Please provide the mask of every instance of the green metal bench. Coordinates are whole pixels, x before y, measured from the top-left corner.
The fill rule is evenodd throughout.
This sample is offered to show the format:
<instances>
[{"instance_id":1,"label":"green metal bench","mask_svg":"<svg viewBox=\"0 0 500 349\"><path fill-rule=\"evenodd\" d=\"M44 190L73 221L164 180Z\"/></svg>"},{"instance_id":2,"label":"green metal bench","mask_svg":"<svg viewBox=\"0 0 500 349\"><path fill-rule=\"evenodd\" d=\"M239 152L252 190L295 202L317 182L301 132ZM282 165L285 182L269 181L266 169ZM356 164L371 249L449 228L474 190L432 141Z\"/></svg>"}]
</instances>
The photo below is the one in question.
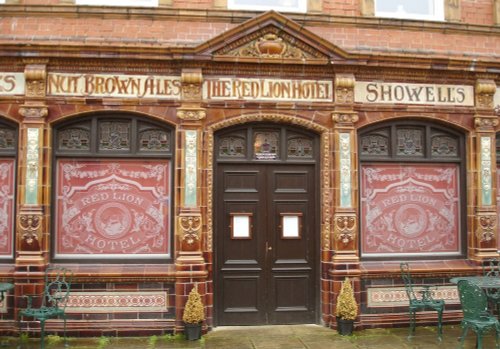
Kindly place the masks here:
<instances>
[{"instance_id":1,"label":"green metal bench","mask_svg":"<svg viewBox=\"0 0 500 349\"><path fill-rule=\"evenodd\" d=\"M435 286L427 285L422 285L422 290L418 291L414 290L414 284L410 272L408 263L404 262L400 264L401 275L404 282L406 293L409 300L409 318L410 322L409 339L414 336L416 324L416 312L420 310L436 310L438 314L438 337L440 341L442 338L442 316L445 304L444 300L438 299L434 299L432 294L433 292L432 288L436 288Z\"/></svg>"},{"instance_id":2,"label":"green metal bench","mask_svg":"<svg viewBox=\"0 0 500 349\"><path fill-rule=\"evenodd\" d=\"M469 328L470 328L476 333L477 339L476 349L482 349L482 339L484 332L490 329L495 329L496 333L496 347L499 348L500 325L497 319L488 312L487 296L480 287L466 280L462 280L458 282L458 291L463 313L463 319L461 323L462 329L462 333L460 341L460 345L462 348Z\"/></svg>"},{"instance_id":3,"label":"green metal bench","mask_svg":"<svg viewBox=\"0 0 500 349\"><path fill-rule=\"evenodd\" d=\"M40 336L40 348L44 349L45 325L45 320L62 317L64 321L64 337L66 346L66 320L65 307L70 294L71 282L73 274L66 268L51 267L46 269L44 281L44 292L40 295L25 295L27 298L27 308L20 310L18 319L20 331L21 329L21 321L23 316L27 317L31 317L40 322L41 335ZM37 299L40 306L34 306L33 299Z\"/></svg>"}]
</instances>

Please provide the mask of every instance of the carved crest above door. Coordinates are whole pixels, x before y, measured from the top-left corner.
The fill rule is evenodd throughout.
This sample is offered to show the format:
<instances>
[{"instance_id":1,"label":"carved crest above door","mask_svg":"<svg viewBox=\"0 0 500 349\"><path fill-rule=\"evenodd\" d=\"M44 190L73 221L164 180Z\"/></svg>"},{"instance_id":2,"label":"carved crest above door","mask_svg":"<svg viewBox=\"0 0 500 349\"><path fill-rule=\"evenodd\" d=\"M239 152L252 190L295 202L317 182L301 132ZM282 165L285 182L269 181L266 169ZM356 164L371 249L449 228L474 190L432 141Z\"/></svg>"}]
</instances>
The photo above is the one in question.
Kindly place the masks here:
<instances>
[{"instance_id":1,"label":"carved crest above door","mask_svg":"<svg viewBox=\"0 0 500 349\"><path fill-rule=\"evenodd\" d=\"M197 51L202 54L211 56L215 61L225 61L252 62L256 61L268 63L315 64L326 64L333 60L337 61L342 60L346 57L346 53L334 45L306 29L300 24L274 11L269 11L246 22L212 39L199 47Z\"/></svg>"}]
</instances>

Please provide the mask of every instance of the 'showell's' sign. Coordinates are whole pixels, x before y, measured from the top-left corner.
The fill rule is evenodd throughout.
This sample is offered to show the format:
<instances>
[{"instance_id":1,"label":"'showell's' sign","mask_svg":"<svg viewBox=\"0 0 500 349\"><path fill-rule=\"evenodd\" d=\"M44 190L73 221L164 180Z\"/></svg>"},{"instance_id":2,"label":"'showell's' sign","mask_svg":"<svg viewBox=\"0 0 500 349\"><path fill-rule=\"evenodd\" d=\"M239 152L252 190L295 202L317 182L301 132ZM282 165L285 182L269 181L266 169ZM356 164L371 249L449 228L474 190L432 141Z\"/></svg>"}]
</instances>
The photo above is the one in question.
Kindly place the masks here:
<instances>
[{"instance_id":1,"label":"'showell's' sign","mask_svg":"<svg viewBox=\"0 0 500 349\"><path fill-rule=\"evenodd\" d=\"M397 103L406 104L422 104L464 106L474 106L474 91L472 86L456 85L424 84L395 83L375 82L365 82L357 81L355 85L355 102L364 103L374 103L393 104Z\"/></svg>"},{"instance_id":2,"label":"'showell's' sign","mask_svg":"<svg viewBox=\"0 0 500 349\"><path fill-rule=\"evenodd\" d=\"M21 95L25 94L25 81L24 74L22 73L4 72L0 72L0 95Z\"/></svg>"}]
</instances>

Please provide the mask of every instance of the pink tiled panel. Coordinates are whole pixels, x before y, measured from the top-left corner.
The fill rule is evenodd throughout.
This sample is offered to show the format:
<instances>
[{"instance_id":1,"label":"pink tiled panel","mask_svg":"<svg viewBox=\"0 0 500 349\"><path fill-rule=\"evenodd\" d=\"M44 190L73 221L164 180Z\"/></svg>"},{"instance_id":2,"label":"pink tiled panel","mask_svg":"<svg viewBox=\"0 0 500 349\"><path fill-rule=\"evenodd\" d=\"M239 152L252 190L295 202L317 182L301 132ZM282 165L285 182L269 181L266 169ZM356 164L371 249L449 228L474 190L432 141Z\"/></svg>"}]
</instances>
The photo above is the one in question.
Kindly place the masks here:
<instances>
[{"instance_id":1,"label":"pink tiled panel","mask_svg":"<svg viewBox=\"0 0 500 349\"><path fill-rule=\"evenodd\" d=\"M169 161L165 160L72 160L60 159L57 164L58 173L57 184L57 211L56 222L57 256L86 255L146 255L150 257L154 255L166 255L169 250L168 242L170 195Z\"/></svg>"},{"instance_id":2,"label":"pink tiled panel","mask_svg":"<svg viewBox=\"0 0 500 349\"><path fill-rule=\"evenodd\" d=\"M459 167L455 164L413 164L409 165L393 164L368 164L361 167L361 217L362 254L369 255L389 253L413 254L456 253L460 252L459 226L460 218L459 201Z\"/></svg>"},{"instance_id":3,"label":"pink tiled panel","mask_svg":"<svg viewBox=\"0 0 500 349\"><path fill-rule=\"evenodd\" d=\"M15 164L13 159L0 158L0 256L12 256L13 244L13 234L14 226L13 228L14 192L14 188Z\"/></svg>"}]
</instances>

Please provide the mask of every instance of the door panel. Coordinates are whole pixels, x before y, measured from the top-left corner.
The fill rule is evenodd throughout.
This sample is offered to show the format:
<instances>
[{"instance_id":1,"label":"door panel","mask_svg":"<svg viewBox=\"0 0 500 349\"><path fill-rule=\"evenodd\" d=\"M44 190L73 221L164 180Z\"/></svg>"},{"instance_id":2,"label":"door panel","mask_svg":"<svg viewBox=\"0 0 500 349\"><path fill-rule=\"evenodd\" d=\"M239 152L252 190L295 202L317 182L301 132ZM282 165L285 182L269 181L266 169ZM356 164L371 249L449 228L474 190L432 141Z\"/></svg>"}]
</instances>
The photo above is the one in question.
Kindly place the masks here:
<instances>
[{"instance_id":1,"label":"door panel","mask_svg":"<svg viewBox=\"0 0 500 349\"><path fill-rule=\"evenodd\" d=\"M216 295L217 325L244 325L298 323L314 323L316 319L315 285L317 281L315 264L316 259L314 234L316 230L315 193L315 165L233 164L218 164L216 183L216 269L217 276ZM248 222L250 235L242 237L241 231L246 231L240 222Z\"/></svg>"}]
</instances>

